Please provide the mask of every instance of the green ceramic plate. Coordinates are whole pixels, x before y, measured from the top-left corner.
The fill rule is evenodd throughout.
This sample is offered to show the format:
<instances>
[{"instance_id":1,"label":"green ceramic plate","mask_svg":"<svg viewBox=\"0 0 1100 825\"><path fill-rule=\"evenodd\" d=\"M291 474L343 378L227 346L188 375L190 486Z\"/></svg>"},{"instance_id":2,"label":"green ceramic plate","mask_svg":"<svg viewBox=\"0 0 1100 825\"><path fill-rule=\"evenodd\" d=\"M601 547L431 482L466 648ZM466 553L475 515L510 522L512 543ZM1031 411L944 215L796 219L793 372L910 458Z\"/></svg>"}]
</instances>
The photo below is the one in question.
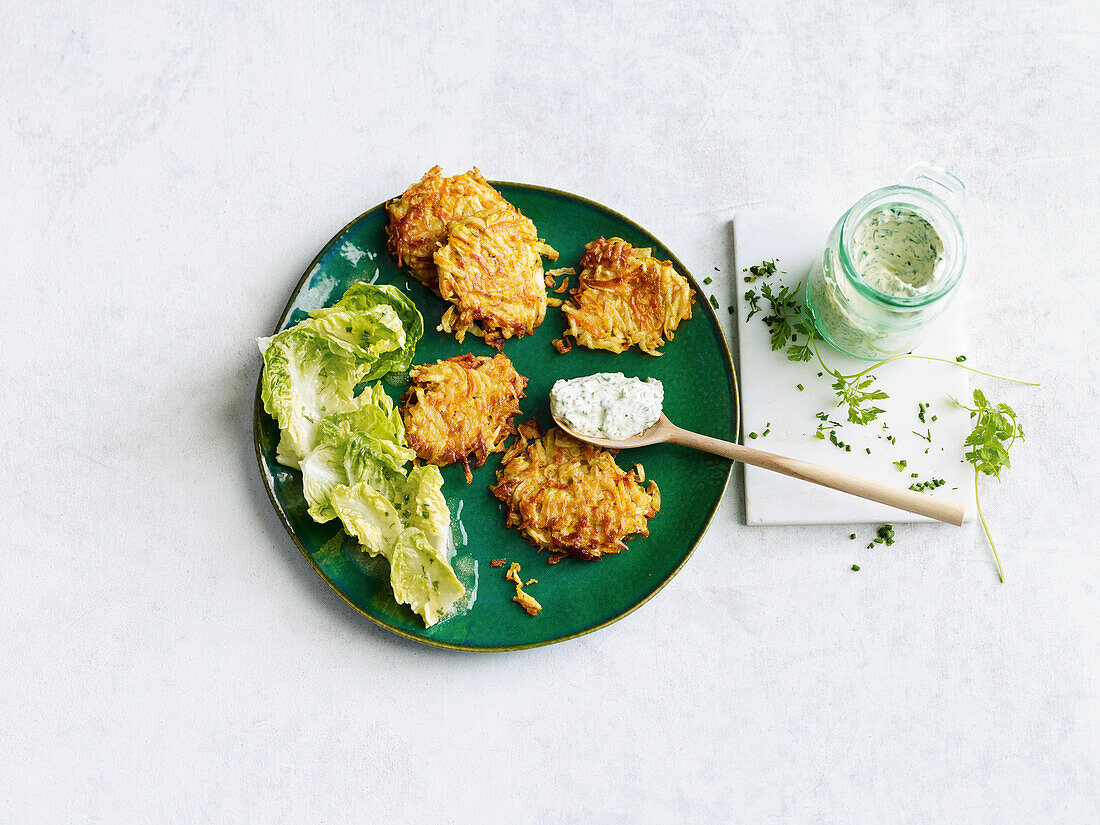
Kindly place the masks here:
<instances>
[{"instance_id":1,"label":"green ceramic plate","mask_svg":"<svg viewBox=\"0 0 1100 825\"><path fill-rule=\"evenodd\" d=\"M432 645L469 650L513 649L553 643L596 630L629 613L652 597L684 564L702 536L722 496L732 468L728 461L682 447L663 445L618 454L621 467L640 462L662 490L662 510L650 522L650 536L631 540L626 551L588 564L569 557L553 566L515 531L505 527L500 503L488 492L501 458L495 453L467 485L459 465L443 468L444 490L453 514L457 549L454 567L475 598L466 612L426 629L417 614L393 601L385 559L364 560L334 520L321 526L308 517L299 473L276 463L277 425L263 410L257 387L254 428L257 457L273 506L306 559L335 591L369 619L397 633ZM554 380L610 371L664 381L666 414L682 427L729 440L737 433L739 398L730 356L720 325L699 283L691 282L697 294L693 319L683 324L660 358L633 350L620 355L577 347L561 356L549 344L564 329L560 310L552 307L534 335L507 341L504 351L529 380L520 421L534 416L545 429L551 424L547 398ZM472 334L461 344L434 329L447 305L400 270L385 249L385 211L381 204L354 220L326 245L297 284L277 326L279 331L302 320L309 311L334 303L354 279L396 284L410 295L424 316L426 332L416 351L416 364L470 352L488 356L495 353ZM541 236L561 254L554 266L576 266L587 242L600 236L617 236L673 262L678 271L691 279L689 272L664 245L638 225L599 204L560 191L512 183L494 183L506 198L535 222ZM504 578L506 568L489 567L496 557L521 563L523 577L539 579L529 590L544 606L539 616L531 617L512 601L514 586ZM387 390L396 400L404 387L387 384Z\"/></svg>"}]
</instances>

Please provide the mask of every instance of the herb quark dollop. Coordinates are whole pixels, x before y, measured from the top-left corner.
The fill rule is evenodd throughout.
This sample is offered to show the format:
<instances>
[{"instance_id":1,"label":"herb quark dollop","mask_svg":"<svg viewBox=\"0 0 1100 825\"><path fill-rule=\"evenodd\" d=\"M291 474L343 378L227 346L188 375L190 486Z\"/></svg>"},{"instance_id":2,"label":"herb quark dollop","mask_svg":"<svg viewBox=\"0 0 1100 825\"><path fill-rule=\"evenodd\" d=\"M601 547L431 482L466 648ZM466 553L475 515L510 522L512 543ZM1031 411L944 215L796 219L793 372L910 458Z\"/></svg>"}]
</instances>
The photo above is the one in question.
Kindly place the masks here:
<instances>
[{"instance_id":1,"label":"herb quark dollop","mask_svg":"<svg viewBox=\"0 0 1100 825\"><path fill-rule=\"evenodd\" d=\"M551 391L550 400L552 414L583 435L619 440L639 434L655 423L661 416L663 397L663 384L655 379L628 378L621 373L601 373L567 380L557 380Z\"/></svg>"}]
</instances>

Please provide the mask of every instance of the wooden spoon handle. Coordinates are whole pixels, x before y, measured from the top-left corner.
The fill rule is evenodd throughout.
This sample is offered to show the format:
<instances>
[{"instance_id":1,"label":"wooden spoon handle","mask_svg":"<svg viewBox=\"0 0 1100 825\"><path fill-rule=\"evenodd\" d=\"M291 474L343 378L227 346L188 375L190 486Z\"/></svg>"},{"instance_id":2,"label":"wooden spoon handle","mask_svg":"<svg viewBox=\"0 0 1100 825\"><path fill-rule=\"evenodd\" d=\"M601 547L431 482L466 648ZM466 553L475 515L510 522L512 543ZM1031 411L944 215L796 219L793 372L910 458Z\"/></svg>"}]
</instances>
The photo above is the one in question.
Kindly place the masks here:
<instances>
[{"instance_id":1,"label":"wooden spoon handle","mask_svg":"<svg viewBox=\"0 0 1100 825\"><path fill-rule=\"evenodd\" d=\"M961 526L965 515L964 505L882 483L849 473L706 436L675 427L668 437L669 441L711 453L851 494L957 526Z\"/></svg>"}]
</instances>

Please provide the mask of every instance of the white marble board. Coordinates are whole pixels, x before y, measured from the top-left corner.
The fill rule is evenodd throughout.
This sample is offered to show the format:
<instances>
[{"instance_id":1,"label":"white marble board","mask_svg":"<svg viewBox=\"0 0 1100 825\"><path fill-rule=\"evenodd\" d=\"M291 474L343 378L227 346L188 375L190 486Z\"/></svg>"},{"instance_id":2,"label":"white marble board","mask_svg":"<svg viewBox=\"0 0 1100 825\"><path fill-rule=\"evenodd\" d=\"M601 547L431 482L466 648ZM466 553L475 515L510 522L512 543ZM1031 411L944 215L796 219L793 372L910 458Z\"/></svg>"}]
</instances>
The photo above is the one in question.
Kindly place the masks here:
<instances>
[{"instance_id":1,"label":"white marble board","mask_svg":"<svg viewBox=\"0 0 1100 825\"><path fill-rule=\"evenodd\" d=\"M763 311L749 320L743 269L764 260L777 259L777 268L785 273L770 277L785 285L803 281L840 211L835 215L753 212L737 213L734 222L734 302L737 308L744 443L904 487L921 480L941 477L946 483L932 494L972 503L974 490L973 469L962 461L964 439L970 428L969 414L950 399L969 399L968 372L950 365L907 358L876 370L878 383L891 397L880 403L888 429L875 422L862 426L847 423L845 413L837 407L828 373L821 377L818 362L790 363L782 351L773 353L763 316L767 315L767 302L762 302ZM745 466L746 522L751 525L917 522L926 518L755 467ZM963 317L966 296L962 294L936 323L916 352L948 359L967 354ZM858 372L871 364L845 355L821 341L822 358L845 374ZM820 410L844 425L836 429L837 439L852 446L850 452L815 437ZM919 403L930 404L924 425L918 419ZM900 471L894 462L904 459L908 465ZM931 443L915 434L931 432ZM966 518L973 519L973 506L969 506Z\"/></svg>"}]
</instances>

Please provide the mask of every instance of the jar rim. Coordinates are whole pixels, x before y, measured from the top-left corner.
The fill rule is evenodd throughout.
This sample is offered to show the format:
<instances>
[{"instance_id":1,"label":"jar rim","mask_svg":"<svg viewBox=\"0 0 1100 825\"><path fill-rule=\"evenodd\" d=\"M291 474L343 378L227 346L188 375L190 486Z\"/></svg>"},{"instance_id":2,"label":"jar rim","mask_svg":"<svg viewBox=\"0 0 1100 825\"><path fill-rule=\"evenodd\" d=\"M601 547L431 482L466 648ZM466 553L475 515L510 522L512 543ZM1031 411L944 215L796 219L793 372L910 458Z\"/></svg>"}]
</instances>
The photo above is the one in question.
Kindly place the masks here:
<instances>
[{"instance_id":1,"label":"jar rim","mask_svg":"<svg viewBox=\"0 0 1100 825\"><path fill-rule=\"evenodd\" d=\"M966 258L965 240L958 219L944 201L933 193L922 188L902 185L893 185L874 190L859 200L844 214L839 223L838 254L845 277L858 292L869 300L890 307L913 309L928 306L951 293L961 278ZM913 296L896 296L879 291L869 284L858 272L853 264L853 256L849 248L855 227L869 212L888 206L897 206L910 209L927 220L942 238L946 233L953 243L954 253L951 268L935 290Z\"/></svg>"}]
</instances>

